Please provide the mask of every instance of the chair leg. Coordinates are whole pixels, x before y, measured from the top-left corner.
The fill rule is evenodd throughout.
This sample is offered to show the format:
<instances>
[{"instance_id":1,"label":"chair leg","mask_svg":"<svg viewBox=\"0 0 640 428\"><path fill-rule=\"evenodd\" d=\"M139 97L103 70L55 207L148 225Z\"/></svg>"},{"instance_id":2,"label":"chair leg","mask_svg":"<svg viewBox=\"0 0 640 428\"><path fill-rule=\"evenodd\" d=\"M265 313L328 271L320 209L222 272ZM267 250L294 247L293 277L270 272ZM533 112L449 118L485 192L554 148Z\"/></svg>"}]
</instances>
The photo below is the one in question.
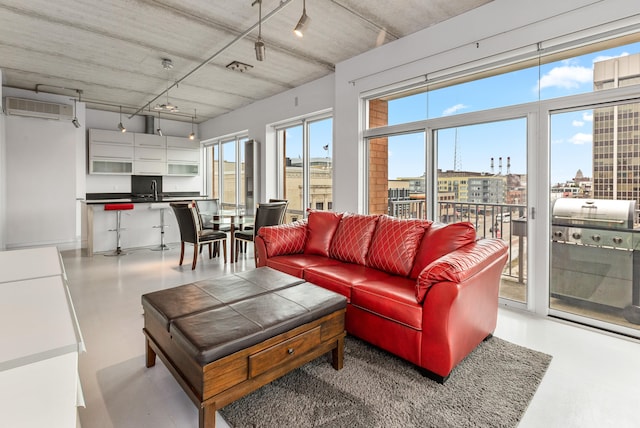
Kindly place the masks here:
<instances>
[{"instance_id":1,"label":"chair leg","mask_svg":"<svg viewBox=\"0 0 640 428\"><path fill-rule=\"evenodd\" d=\"M200 247L200 245L198 244L194 244L194 254L192 264L192 270L194 270L196 266L197 262L197 259L199 251L198 247Z\"/></svg>"},{"instance_id":2,"label":"chair leg","mask_svg":"<svg viewBox=\"0 0 640 428\"><path fill-rule=\"evenodd\" d=\"M213 258L212 257L213 251L213 244L211 241L208 245L209 255L209 259Z\"/></svg>"},{"instance_id":3,"label":"chair leg","mask_svg":"<svg viewBox=\"0 0 640 428\"><path fill-rule=\"evenodd\" d=\"M235 248L235 255L232 255L233 258L234 256L234 260L237 264L238 261L238 258L239 250L242 244L242 242L241 241L237 241Z\"/></svg>"},{"instance_id":4,"label":"chair leg","mask_svg":"<svg viewBox=\"0 0 640 428\"><path fill-rule=\"evenodd\" d=\"M257 251L255 249L255 242L254 245L254 261L256 268L257 266L258 260L257 255Z\"/></svg>"},{"instance_id":5,"label":"chair leg","mask_svg":"<svg viewBox=\"0 0 640 428\"><path fill-rule=\"evenodd\" d=\"M223 243L223 249L224 263L227 263L227 243L226 239L222 241Z\"/></svg>"},{"instance_id":6,"label":"chair leg","mask_svg":"<svg viewBox=\"0 0 640 428\"><path fill-rule=\"evenodd\" d=\"M183 262L184 256L185 247L185 243L183 240L181 243L181 250L179 264L181 266Z\"/></svg>"}]
</instances>

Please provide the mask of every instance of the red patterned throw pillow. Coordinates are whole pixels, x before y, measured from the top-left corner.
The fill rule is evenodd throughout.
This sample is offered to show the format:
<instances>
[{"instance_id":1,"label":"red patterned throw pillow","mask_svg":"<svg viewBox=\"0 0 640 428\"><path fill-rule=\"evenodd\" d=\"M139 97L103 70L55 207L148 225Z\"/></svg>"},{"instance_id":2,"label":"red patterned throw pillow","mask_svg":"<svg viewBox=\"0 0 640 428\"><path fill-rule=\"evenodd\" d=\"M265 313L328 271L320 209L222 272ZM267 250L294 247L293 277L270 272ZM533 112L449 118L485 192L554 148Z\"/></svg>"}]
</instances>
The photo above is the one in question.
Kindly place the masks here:
<instances>
[{"instance_id":1,"label":"red patterned throw pillow","mask_svg":"<svg viewBox=\"0 0 640 428\"><path fill-rule=\"evenodd\" d=\"M329 250L332 239L342 218L343 214L326 211L322 211L310 210L307 218L308 222L307 240L306 241L304 251L305 254L313 254L325 256L329 256Z\"/></svg>"},{"instance_id":2,"label":"red patterned throw pillow","mask_svg":"<svg viewBox=\"0 0 640 428\"><path fill-rule=\"evenodd\" d=\"M297 254L302 253L304 249L307 231L307 219L299 221L275 226L267 226L260 228L258 234L264 239L268 257L272 257L287 254Z\"/></svg>"},{"instance_id":3,"label":"red patterned throw pillow","mask_svg":"<svg viewBox=\"0 0 640 428\"><path fill-rule=\"evenodd\" d=\"M426 229L430 226L431 222L426 220L410 219L400 219L384 215L380 217L369 250L367 258L367 265L386 272L404 276L408 276L411 270L417 250Z\"/></svg>"},{"instance_id":4,"label":"red patterned throw pillow","mask_svg":"<svg viewBox=\"0 0 640 428\"><path fill-rule=\"evenodd\" d=\"M332 240L329 250L330 257L341 261L365 265L367 252L379 217L378 215L345 214L340 222Z\"/></svg>"}]
</instances>

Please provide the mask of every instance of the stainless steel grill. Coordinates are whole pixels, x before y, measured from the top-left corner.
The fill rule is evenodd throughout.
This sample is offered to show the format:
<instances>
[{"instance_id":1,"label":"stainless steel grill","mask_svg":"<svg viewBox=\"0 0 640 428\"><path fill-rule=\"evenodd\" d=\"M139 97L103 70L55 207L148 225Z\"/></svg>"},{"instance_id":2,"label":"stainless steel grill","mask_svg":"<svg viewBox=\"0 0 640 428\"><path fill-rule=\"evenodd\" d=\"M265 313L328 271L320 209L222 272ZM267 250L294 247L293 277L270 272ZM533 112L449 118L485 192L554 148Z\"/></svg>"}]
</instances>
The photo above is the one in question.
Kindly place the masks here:
<instances>
[{"instance_id":1,"label":"stainless steel grill","mask_svg":"<svg viewBox=\"0 0 640 428\"><path fill-rule=\"evenodd\" d=\"M611 311L622 310L624 315L631 321L632 316L627 316L640 301L640 272L634 272L634 266L640 262L640 237L634 227L635 201L562 198L554 201L552 209L552 259L551 296L571 301L574 305Z\"/></svg>"}]
</instances>

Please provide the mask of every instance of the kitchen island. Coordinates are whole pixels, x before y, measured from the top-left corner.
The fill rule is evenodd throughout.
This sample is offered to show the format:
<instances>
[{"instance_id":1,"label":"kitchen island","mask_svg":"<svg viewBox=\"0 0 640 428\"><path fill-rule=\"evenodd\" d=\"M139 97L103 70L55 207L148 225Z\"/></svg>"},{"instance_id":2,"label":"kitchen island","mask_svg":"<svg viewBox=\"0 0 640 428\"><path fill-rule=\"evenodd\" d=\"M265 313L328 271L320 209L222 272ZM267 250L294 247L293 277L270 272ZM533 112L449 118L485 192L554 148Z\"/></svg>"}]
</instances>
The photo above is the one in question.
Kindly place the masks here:
<instances>
[{"instance_id":1,"label":"kitchen island","mask_svg":"<svg viewBox=\"0 0 640 428\"><path fill-rule=\"evenodd\" d=\"M123 249L132 248L160 246L161 240L161 209L164 209L164 243L180 243L180 235L177 223L170 206L170 202L201 200L206 200L211 198L197 194L175 194L167 193L158 195L157 199L146 195L124 194L104 194L87 194L87 198L82 205L82 228L83 250L85 255L90 256L94 254L114 250L116 246L116 234L113 230L116 226L116 216L114 212L104 210L105 204L118 203L134 203L134 210L122 211L122 226L121 240Z\"/></svg>"}]
</instances>

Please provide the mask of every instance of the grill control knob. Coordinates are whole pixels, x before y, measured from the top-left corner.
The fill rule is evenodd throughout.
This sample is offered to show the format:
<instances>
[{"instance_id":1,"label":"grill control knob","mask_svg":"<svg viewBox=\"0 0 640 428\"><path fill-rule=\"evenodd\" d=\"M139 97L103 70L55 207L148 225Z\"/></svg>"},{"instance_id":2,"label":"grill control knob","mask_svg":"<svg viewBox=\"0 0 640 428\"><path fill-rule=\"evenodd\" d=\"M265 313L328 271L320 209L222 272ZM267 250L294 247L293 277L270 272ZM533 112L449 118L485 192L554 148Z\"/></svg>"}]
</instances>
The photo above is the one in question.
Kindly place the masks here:
<instances>
[{"instance_id":1,"label":"grill control knob","mask_svg":"<svg viewBox=\"0 0 640 428\"><path fill-rule=\"evenodd\" d=\"M615 244L618 245L622 244L623 240L621 237L615 237L612 239Z\"/></svg>"},{"instance_id":2,"label":"grill control knob","mask_svg":"<svg viewBox=\"0 0 640 428\"><path fill-rule=\"evenodd\" d=\"M554 231L553 234L554 237L557 238L562 238L563 236L563 232L561 231Z\"/></svg>"},{"instance_id":3,"label":"grill control knob","mask_svg":"<svg viewBox=\"0 0 640 428\"><path fill-rule=\"evenodd\" d=\"M573 238L576 239L576 240L581 238L581 234L578 232L574 232L572 235Z\"/></svg>"},{"instance_id":4,"label":"grill control knob","mask_svg":"<svg viewBox=\"0 0 640 428\"><path fill-rule=\"evenodd\" d=\"M600 242L601 238L599 235L593 235L592 238L592 240L596 242Z\"/></svg>"}]
</instances>

